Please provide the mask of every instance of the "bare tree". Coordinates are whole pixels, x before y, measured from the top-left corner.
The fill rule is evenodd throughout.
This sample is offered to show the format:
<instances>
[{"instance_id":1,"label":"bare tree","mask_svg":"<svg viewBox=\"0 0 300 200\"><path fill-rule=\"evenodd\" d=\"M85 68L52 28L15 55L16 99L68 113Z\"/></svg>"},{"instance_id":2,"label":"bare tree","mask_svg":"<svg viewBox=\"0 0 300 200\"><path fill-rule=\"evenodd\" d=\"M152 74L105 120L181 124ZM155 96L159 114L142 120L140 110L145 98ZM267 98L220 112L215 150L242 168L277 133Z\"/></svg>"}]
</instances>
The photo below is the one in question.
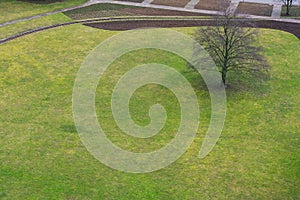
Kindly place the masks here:
<instances>
[{"instance_id":1,"label":"bare tree","mask_svg":"<svg viewBox=\"0 0 300 200\"><path fill-rule=\"evenodd\" d=\"M243 25L229 12L225 12L224 16L216 18L213 24L215 26L209 26L204 28L200 28L196 32L195 37L198 42L207 50L214 60L219 69L222 76L222 80L225 87L227 83L227 73L230 71L236 71L245 72L258 75L268 74L268 67L262 55L263 49L258 45L257 38L258 32L255 28L251 28L241 27L245 25Z\"/></svg>"},{"instance_id":2,"label":"bare tree","mask_svg":"<svg viewBox=\"0 0 300 200\"><path fill-rule=\"evenodd\" d=\"M293 1L294 0L282 0L282 1L286 7L286 15L290 15L290 8L292 7Z\"/></svg>"}]
</instances>

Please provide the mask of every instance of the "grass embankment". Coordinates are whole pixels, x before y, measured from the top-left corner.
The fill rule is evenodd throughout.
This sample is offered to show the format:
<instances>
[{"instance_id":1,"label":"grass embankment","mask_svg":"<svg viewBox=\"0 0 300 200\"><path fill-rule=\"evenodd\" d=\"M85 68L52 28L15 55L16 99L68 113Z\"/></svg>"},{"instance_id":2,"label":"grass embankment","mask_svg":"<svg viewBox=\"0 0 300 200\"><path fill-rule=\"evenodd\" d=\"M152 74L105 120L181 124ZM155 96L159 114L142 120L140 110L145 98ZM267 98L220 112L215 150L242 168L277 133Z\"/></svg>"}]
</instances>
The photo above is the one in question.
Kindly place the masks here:
<instances>
[{"instance_id":1,"label":"grass embankment","mask_svg":"<svg viewBox=\"0 0 300 200\"><path fill-rule=\"evenodd\" d=\"M70 7L78 5L80 5L86 2L86 0L66 0L62 2L58 2L50 4L40 4L25 2L14 0L1 0L0 3L0 23L2 23L14 20L32 16L48 12Z\"/></svg>"},{"instance_id":2,"label":"grass embankment","mask_svg":"<svg viewBox=\"0 0 300 200\"><path fill-rule=\"evenodd\" d=\"M52 25L66 22L71 21L71 19L61 13L56 13L58 14L55 14L27 21L20 22L13 24L1 27L0 28L0 39L3 39L17 34L22 33L26 31L33 30L38 28Z\"/></svg>"},{"instance_id":3,"label":"grass embankment","mask_svg":"<svg viewBox=\"0 0 300 200\"><path fill-rule=\"evenodd\" d=\"M156 50L143 50L129 53L117 59L110 67L100 82L97 93L97 111L99 119L109 138L121 147L134 151L145 152L165 145L172 138L180 116L175 97L165 88L149 85L139 89L132 98L131 111L135 120L141 124L148 124L148 106L158 102L164 104L171 116L164 131L153 138L143 141L122 134L116 127L109 108L111 90L119 77L129 69L139 64L154 62L166 64L178 70L192 82L198 96L201 107L201 122L197 138L189 149L178 161L166 168L149 174L129 174L113 170L100 163L91 156L82 144L74 126L72 115L72 90L77 71L88 53L102 41L117 32L104 31L79 25L73 25L26 36L7 43L0 46L0 138L0 182L0 197L4 199L187 199L298 199L300 189L299 164L299 125L300 108L299 103L300 65L298 51L300 44L298 39L292 35L284 32L272 30L262 30L261 42L266 50L266 56L272 68L272 78L266 84L259 86L253 80L238 81L231 75L232 88L227 92L228 109L225 125L221 138L209 156L202 160L197 157L208 123L210 102L208 94L198 76L187 68L185 61L173 54ZM192 34L194 28L175 29Z\"/></svg>"}]
</instances>

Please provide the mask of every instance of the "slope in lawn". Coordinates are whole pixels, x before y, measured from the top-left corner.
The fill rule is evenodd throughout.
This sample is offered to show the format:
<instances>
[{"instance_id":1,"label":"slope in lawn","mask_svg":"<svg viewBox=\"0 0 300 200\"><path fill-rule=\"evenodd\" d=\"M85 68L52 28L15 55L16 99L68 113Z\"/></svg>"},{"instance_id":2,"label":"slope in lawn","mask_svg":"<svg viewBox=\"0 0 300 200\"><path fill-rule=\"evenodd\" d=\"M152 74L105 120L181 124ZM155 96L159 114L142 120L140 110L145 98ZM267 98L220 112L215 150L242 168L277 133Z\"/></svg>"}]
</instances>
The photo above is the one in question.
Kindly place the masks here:
<instances>
[{"instance_id":1,"label":"slope in lawn","mask_svg":"<svg viewBox=\"0 0 300 200\"><path fill-rule=\"evenodd\" d=\"M59 2L51 4L38 4L26 2L23 2L15 0L1 0L0 3L0 23L6 22L35 15L48 12L70 7L78 5L80 5L86 2L88 0L66 0L62 2Z\"/></svg>"}]
</instances>

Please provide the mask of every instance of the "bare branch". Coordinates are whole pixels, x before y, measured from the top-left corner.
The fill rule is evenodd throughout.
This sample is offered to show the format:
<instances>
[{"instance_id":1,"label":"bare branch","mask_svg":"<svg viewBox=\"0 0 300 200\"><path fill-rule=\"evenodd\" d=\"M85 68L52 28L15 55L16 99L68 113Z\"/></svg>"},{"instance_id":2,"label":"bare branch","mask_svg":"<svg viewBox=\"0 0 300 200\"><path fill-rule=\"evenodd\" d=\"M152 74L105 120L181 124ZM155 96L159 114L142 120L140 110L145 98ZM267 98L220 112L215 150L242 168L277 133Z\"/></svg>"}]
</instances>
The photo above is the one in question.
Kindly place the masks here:
<instances>
[{"instance_id":1,"label":"bare branch","mask_svg":"<svg viewBox=\"0 0 300 200\"><path fill-rule=\"evenodd\" d=\"M224 12L224 16L221 18L216 18L216 22L217 26L204 28L199 29L196 33L196 39L209 53L212 56L222 75L222 79L224 84L226 83L227 72L232 71L242 71L248 73L252 73L256 72L263 73L268 71L268 67L264 58L262 55L262 48L256 44L258 44L257 40L258 32L255 28L242 28L243 24L240 24L240 21L236 20L235 16L228 12Z\"/></svg>"}]
</instances>

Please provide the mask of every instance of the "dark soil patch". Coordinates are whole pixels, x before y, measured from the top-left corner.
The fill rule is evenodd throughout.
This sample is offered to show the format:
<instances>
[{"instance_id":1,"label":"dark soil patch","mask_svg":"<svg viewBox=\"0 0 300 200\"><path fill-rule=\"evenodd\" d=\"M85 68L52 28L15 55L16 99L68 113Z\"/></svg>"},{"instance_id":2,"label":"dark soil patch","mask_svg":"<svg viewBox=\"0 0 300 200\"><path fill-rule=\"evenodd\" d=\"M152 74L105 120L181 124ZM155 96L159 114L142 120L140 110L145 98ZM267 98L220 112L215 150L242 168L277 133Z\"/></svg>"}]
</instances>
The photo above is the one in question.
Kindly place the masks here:
<instances>
[{"instance_id":1,"label":"dark soil patch","mask_svg":"<svg viewBox=\"0 0 300 200\"><path fill-rule=\"evenodd\" d=\"M185 7L188 3L191 0L155 0L151 3L153 4L164 5L168 6L181 7Z\"/></svg>"},{"instance_id":2,"label":"dark soil patch","mask_svg":"<svg viewBox=\"0 0 300 200\"><path fill-rule=\"evenodd\" d=\"M150 8L126 8L121 10L123 11L121 12L125 13L129 13L133 15L148 16L209 16L204 14L198 13L187 12L181 11L177 11L160 9Z\"/></svg>"},{"instance_id":3,"label":"dark soil patch","mask_svg":"<svg viewBox=\"0 0 300 200\"><path fill-rule=\"evenodd\" d=\"M210 10L219 11L223 11L227 9L225 8L228 8L230 4L230 1L228 0L200 0L198 4L195 7L195 9Z\"/></svg>"},{"instance_id":4,"label":"dark soil patch","mask_svg":"<svg viewBox=\"0 0 300 200\"><path fill-rule=\"evenodd\" d=\"M109 22L93 23L85 24L85 25L96 28L108 30L128 30L142 28L163 28L180 27L184 27L207 26L213 26L218 25L216 21L208 20L154 20L140 21L136 20L123 22ZM263 20L265 21L252 21L251 24L258 28L268 28L286 31L292 33L300 39L300 24L292 23L280 22ZM245 23L240 23L247 27L249 20L245 20Z\"/></svg>"},{"instance_id":5,"label":"dark soil patch","mask_svg":"<svg viewBox=\"0 0 300 200\"><path fill-rule=\"evenodd\" d=\"M75 20L87 19L96 18L106 17L119 16L207 16L207 15L199 13L186 12L182 11L177 11L161 9L149 8L144 8L132 6L128 6L112 4L97 4L95 5L64 12L64 14Z\"/></svg>"},{"instance_id":6,"label":"dark soil patch","mask_svg":"<svg viewBox=\"0 0 300 200\"><path fill-rule=\"evenodd\" d=\"M239 14L245 14L261 16L271 16L273 8L273 5L265 4L254 3L250 3L240 2L237 8L236 13Z\"/></svg>"}]
</instances>

